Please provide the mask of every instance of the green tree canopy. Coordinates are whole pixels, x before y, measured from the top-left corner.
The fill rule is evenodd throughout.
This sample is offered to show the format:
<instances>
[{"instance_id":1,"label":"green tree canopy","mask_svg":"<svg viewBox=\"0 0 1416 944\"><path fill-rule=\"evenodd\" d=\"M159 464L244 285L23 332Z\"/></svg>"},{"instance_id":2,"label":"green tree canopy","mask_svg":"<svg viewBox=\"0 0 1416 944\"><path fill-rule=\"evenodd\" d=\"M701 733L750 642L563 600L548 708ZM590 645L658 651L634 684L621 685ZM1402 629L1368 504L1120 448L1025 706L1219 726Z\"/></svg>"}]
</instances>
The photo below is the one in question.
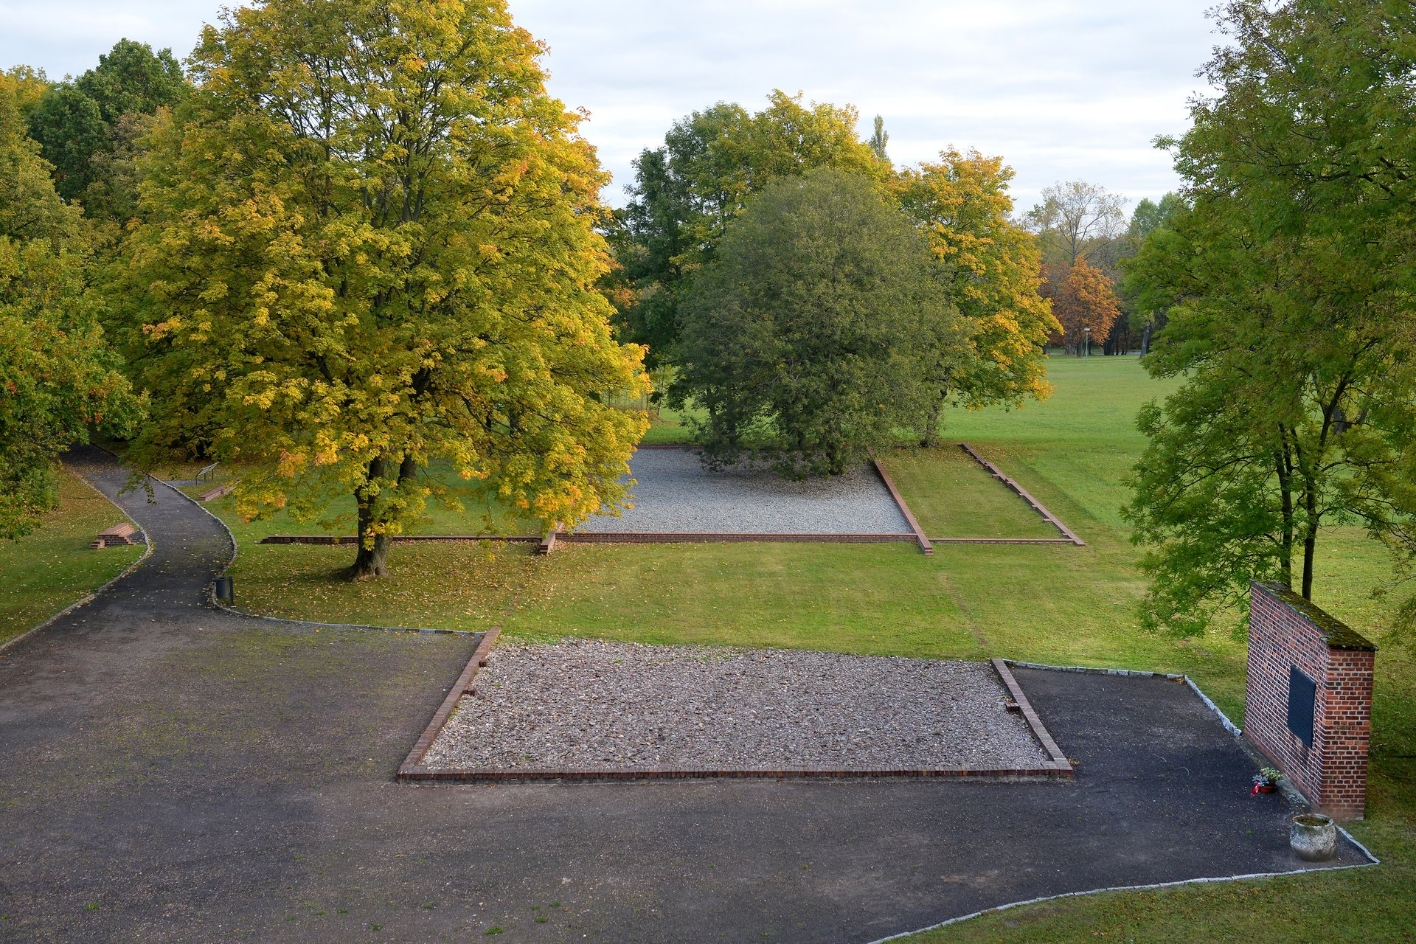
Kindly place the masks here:
<instances>
[{"instance_id":1,"label":"green tree canopy","mask_svg":"<svg viewBox=\"0 0 1416 944\"><path fill-rule=\"evenodd\" d=\"M593 227L605 215L597 200L605 178L572 113L546 93L536 40L513 23L502 2L275 1L225 14L220 28L207 28L192 60L197 88L172 121L161 124L142 163L144 218L128 244L143 347L135 366L160 406L138 449L150 458L173 446L198 443L211 455L245 465L237 506L248 517L283 507L300 517L315 515L336 494L354 495L361 543L351 577L384 574L388 544L439 489L422 471L435 457L448 461L462 477L542 526L570 525L623 499L622 474L645 421L603 404L601 393L641 389L641 350L611 340L609 306L594 284L609 265L607 247Z\"/></svg>"},{"instance_id":2,"label":"green tree canopy","mask_svg":"<svg viewBox=\"0 0 1416 944\"><path fill-rule=\"evenodd\" d=\"M1203 73L1219 95L1193 105L1193 129L1174 145L1190 205L1150 235L1128 274L1150 298L1169 301L1169 320L1145 363L1154 375L1185 378L1178 392L1140 416L1151 443L1135 471L1136 494L1128 512L1152 579L1148 619L1190 633L1202 629L1217 609L1244 599L1251 579L1278 579L1311 598L1318 575L1316 547L1328 524L1359 523L1409 564L1416 542L1416 324L1411 305L1416 226L1416 128L1409 78L1416 66L1416 14L1410 4L1351 0L1294 0L1272 8L1256 0L1234 0L1222 12L1221 25L1236 41L1216 54Z\"/></svg>"},{"instance_id":3,"label":"green tree canopy","mask_svg":"<svg viewBox=\"0 0 1416 944\"><path fill-rule=\"evenodd\" d=\"M645 150L635 162L636 178L629 190L631 201L619 215L613 239L628 291L621 305L621 323L627 339L648 345L651 364L674 360L678 336L678 309L687 281L710 260L728 225L743 211L750 197L778 178L801 175L817 167L830 166L884 181L891 166L857 135L858 114L852 106L839 107L824 103L805 106L800 95L790 96L778 90L770 94L768 107L752 115L738 104L719 104L678 121L667 133L663 147Z\"/></svg>"},{"instance_id":4,"label":"green tree canopy","mask_svg":"<svg viewBox=\"0 0 1416 944\"><path fill-rule=\"evenodd\" d=\"M156 53L147 45L123 38L106 54L101 55L98 66L85 72L77 80L51 86L28 113L30 135L41 144L43 157L54 166L58 191L67 200L98 204L89 208L91 215L109 216L114 186L109 179L110 153L132 142L136 134L124 125L137 116L154 115L159 109L176 105L185 95L188 87L179 63L167 48Z\"/></svg>"},{"instance_id":5,"label":"green tree canopy","mask_svg":"<svg viewBox=\"0 0 1416 944\"><path fill-rule=\"evenodd\" d=\"M99 322L101 299L86 283L89 259L83 218L56 195L49 165L39 156L39 146L26 136L19 111L25 90L13 75L0 75L0 537L15 538L28 533L57 501L56 459L71 443L87 441L90 424L102 424L110 433L129 434L139 408L113 354L105 347Z\"/></svg>"},{"instance_id":6,"label":"green tree canopy","mask_svg":"<svg viewBox=\"0 0 1416 944\"><path fill-rule=\"evenodd\" d=\"M731 226L682 308L682 387L708 414L700 429L709 457L732 462L755 444L786 449L779 466L791 474L841 473L870 447L892 442L897 428L920 429L932 410L932 392L923 367L935 351L967 351L966 326L949 300L947 284L922 238L871 178L821 167L801 177L783 178L767 186Z\"/></svg>"},{"instance_id":7,"label":"green tree canopy","mask_svg":"<svg viewBox=\"0 0 1416 944\"><path fill-rule=\"evenodd\" d=\"M1153 242L1147 260L1164 265L1163 259L1170 253L1156 249L1166 238L1160 231L1171 226L1178 213L1185 209L1184 197L1175 193L1168 193L1158 202L1144 198L1137 204L1124 238L1119 263L1122 273L1120 288L1121 301L1131 329L1141 333L1140 351L1143 355L1149 352L1154 333L1165 325L1169 308L1177 301L1163 294L1155 295L1153 291L1166 281L1137 263L1136 257L1147 240Z\"/></svg>"}]
</instances>

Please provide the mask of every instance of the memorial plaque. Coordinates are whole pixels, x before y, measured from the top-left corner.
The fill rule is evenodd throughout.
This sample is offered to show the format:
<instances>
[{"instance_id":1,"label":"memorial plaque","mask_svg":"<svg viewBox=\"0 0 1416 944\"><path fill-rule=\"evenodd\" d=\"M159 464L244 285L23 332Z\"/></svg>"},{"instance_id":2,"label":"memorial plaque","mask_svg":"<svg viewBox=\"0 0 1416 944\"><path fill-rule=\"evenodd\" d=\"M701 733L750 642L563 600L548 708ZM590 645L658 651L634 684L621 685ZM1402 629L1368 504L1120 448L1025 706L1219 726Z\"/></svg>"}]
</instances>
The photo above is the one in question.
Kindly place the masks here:
<instances>
[{"instance_id":1,"label":"memorial plaque","mask_svg":"<svg viewBox=\"0 0 1416 944\"><path fill-rule=\"evenodd\" d=\"M1290 679L1287 718L1287 726L1307 747L1311 748L1313 741L1314 717L1317 685L1315 681L1293 665L1290 670Z\"/></svg>"}]
</instances>

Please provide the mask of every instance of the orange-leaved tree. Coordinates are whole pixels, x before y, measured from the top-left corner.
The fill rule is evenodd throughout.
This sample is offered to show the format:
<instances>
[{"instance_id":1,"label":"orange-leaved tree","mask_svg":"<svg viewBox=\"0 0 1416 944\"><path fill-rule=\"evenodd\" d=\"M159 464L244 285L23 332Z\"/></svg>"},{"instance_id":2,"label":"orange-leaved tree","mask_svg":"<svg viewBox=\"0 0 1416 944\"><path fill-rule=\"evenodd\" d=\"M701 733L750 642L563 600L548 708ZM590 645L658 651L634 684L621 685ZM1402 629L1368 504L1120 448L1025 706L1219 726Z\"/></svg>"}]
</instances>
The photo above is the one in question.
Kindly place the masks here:
<instances>
[{"instance_id":1,"label":"orange-leaved tree","mask_svg":"<svg viewBox=\"0 0 1416 944\"><path fill-rule=\"evenodd\" d=\"M1064 345L1068 350L1079 351L1088 336L1099 344L1105 341L1120 312L1113 284L1105 274L1082 259L1078 259L1063 282L1057 286L1053 300L1053 310L1062 328Z\"/></svg>"}]
</instances>

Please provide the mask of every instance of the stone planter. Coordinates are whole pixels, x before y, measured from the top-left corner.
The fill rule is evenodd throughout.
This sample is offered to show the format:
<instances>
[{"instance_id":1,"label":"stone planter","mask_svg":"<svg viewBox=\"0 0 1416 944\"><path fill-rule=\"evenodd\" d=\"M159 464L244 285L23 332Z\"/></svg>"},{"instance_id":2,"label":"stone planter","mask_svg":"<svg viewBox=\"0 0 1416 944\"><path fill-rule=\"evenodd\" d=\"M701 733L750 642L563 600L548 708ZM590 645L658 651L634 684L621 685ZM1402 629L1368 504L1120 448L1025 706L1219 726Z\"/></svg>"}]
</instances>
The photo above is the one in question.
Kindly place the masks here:
<instances>
[{"instance_id":1,"label":"stone planter","mask_svg":"<svg viewBox=\"0 0 1416 944\"><path fill-rule=\"evenodd\" d=\"M1337 831L1333 820L1325 815L1308 813L1296 816L1291 820L1290 845L1294 852L1305 861L1325 861L1332 858L1336 852Z\"/></svg>"}]
</instances>

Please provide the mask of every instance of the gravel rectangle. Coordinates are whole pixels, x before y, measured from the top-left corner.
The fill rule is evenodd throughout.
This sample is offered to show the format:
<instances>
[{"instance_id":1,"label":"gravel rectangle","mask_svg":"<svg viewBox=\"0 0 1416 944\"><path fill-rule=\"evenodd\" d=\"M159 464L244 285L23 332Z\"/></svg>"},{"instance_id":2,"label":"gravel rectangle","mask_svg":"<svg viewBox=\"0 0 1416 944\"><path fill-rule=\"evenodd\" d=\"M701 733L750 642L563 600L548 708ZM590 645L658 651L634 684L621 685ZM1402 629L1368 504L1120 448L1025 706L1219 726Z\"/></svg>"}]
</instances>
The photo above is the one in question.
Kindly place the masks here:
<instances>
[{"instance_id":1,"label":"gravel rectangle","mask_svg":"<svg viewBox=\"0 0 1416 944\"><path fill-rule=\"evenodd\" d=\"M620 517L595 516L582 525L580 531L600 533L882 534L911 534L910 526L875 471L866 465L839 476L801 481L785 480L760 465L736 467L720 471L707 471L695 450L640 450L631 460L633 508L625 510Z\"/></svg>"},{"instance_id":2,"label":"gravel rectangle","mask_svg":"<svg viewBox=\"0 0 1416 944\"><path fill-rule=\"evenodd\" d=\"M663 771L1037 769L1051 762L1020 715L1007 711L1007 693L992 667L981 663L859 656L807 651L653 646L568 639L554 644L501 643L422 761L428 768L487 771Z\"/></svg>"}]
</instances>

